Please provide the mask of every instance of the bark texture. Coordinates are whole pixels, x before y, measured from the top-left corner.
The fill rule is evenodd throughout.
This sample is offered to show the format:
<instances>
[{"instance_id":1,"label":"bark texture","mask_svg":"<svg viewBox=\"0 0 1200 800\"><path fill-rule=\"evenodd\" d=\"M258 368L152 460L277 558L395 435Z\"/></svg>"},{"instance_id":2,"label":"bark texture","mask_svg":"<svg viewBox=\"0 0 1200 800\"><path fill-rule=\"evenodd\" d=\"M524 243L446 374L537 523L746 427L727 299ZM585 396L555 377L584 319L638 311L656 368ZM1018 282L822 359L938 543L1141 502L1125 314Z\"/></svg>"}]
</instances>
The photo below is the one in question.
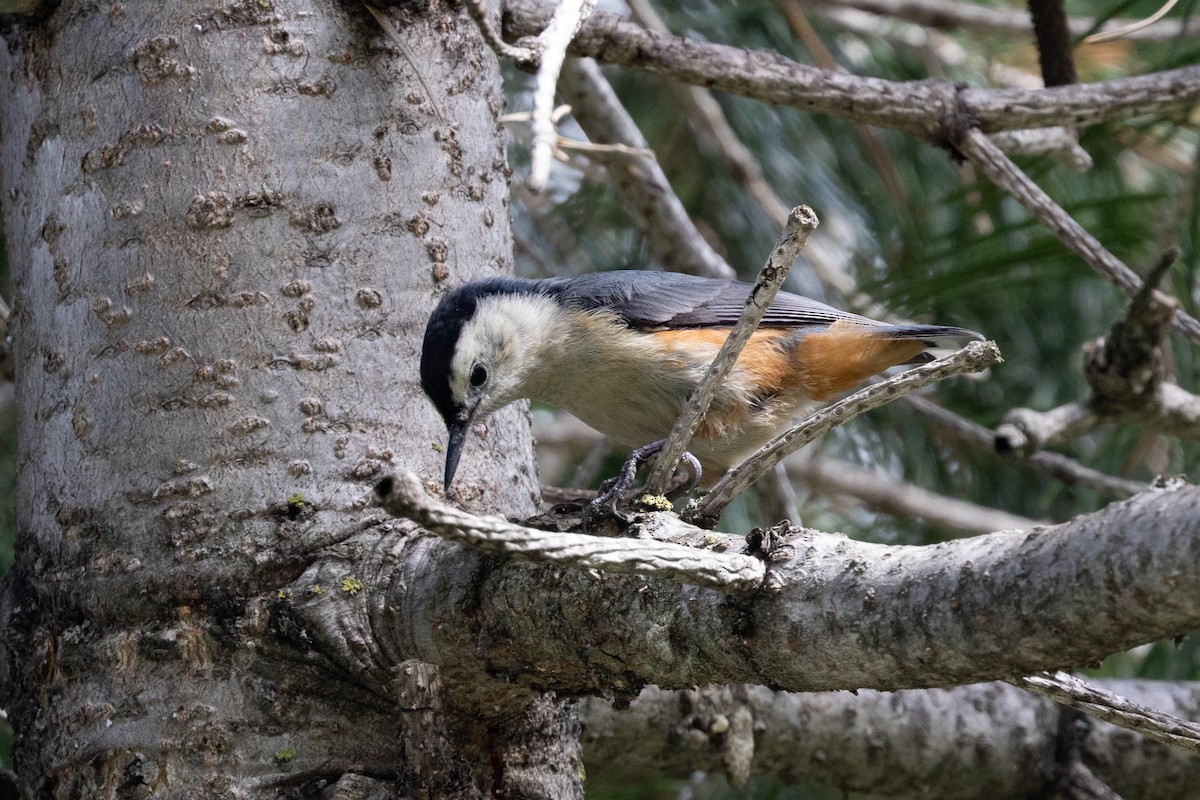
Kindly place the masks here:
<instances>
[{"instance_id":1,"label":"bark texture","mask_svg":"<svg viewBox=\"0 0 1200 800\"><path fill-rule=\"evenodd\" d=\"M484 623L474 640L490 671L537 690L631 696L648 683L675 689L706 683L748 682L793 691L872 688L888 690L953 685L1089 665L1109 654L1150 641L1183 635L1200 625L1200 488L1182 485L1146 493L1056 526L998 533L918 547L881 545L784 525L740 539L682 524L673 514L643 514L625 534L710 548L713 561L748 544L747 551L728 559L726 586L714 589L715 564L695 569L695 577L667 564L654 578L603 572L554 565L498 564L475 580L477 612L468 617ZM404 605L414 610L393 622L377 613L371 627L379 636L385 627L412 637L413 614L449 591L452 574L431 564L412 579L394 580L388 607ZM384 575L426 560L412 539L393 537L391 545L374 547L370 563ZM460 642L465 625L446 624L436 615L426 634L430 653L440 652L439 643ZM304 610L312 626L336 632L337 620L318 607ZM766 568L757 587L740 568L748 555L766 560ZM555 560L558 554L522 544L506 550L524 558ZM510 526L488 544L497 549L519 536ZM629 555L634 567L655 566L639 552ZM345 641L330 648L357 653L358 643ZM617 552L599 538L603 553ZM442 529L431 509L431 528Z\"/></svg>"},{"instance_id":2,"label":"bark texture","mask_svg":"<svg viewBox=\"0 0 1200 800\"><path fill-rule=\"evenodd\" d=\"M469 278L510 266L506 162L496 117L504 104L495 61L469 21L439 4L389 13L415 59L410 63L361 6L325 0L100 4L66 1L44 20L10 28L0 42L4 212L12 266L20 421L17 568L7 588L2 685L15 728L17 767L30 792L61 797L276 797L283 789L300 794L374 776L392 787L467 794L520 776L550 756L509 763L509 754L556 752L547 742L566 733L565 759L576 758L571 719L554 702L527 693L509 703L511 737L498 744L485 724L466 738L455 721L473 713L481 675L464 676L473 693L410 663L383 689L360 682L294 622L296 593L315 604L370 590L352 558L322 581L289 586L329 553L352 555L372 481L395 462L436 477L444 431L417 386L416 364L425 318L440 292ZM470 506L528 513L536 499L527 419L516 407L496 415L467 450L459 499ZM478 558L439 544L466 576L477 570Z\"/></svg>"},{"instance_id":3,"label":"bark texture","mask_svg":"<svg viewBox=\"0 0 1200 800\"><path fill-rule=\"evenodd\" d=\"M986 798L1001 800L1048 796L1060 791L1080 763L1127 800L1182 800L1195 797L1200 781L1200 759L1102 722L1082 720L1054 704L1006 684L990 683L924 691L788 694L752 686L706 687L669 693L653 687L644 690L625 711L598 699L581 703L585 762L599 785L631 786L655 776L689 777L695 769L724 773L736 784L739 774L769 777L788 784L835 788L845 798ZM1105 688L1186 719L1200 715L1200 685L1145 681L1109 681ZM1069 737L1078 745L1072 756L1063 745Z\"/></svg>"}]
</instances>

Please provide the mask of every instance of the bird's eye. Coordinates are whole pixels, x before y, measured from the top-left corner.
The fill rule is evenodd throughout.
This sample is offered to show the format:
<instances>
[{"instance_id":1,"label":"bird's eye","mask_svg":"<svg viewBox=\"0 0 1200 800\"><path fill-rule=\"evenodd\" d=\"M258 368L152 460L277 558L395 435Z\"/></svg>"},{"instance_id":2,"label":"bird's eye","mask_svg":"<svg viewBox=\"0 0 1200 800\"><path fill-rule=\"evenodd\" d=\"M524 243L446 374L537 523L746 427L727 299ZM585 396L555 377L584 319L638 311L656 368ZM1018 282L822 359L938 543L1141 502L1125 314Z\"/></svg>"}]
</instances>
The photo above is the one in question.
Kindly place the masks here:
<instances>
[{"instance_id":1,"label":"bird's eye","mask_svg":"<svg viewBox=\"0 0 1200 800\"><path fill-rule=\"evenodd\" d=\"M475 364L471 372L470 379L471 386L477 387L481 386L487 381L488 375L487 369L481 364Z\"/></svg>"}]
</instances>

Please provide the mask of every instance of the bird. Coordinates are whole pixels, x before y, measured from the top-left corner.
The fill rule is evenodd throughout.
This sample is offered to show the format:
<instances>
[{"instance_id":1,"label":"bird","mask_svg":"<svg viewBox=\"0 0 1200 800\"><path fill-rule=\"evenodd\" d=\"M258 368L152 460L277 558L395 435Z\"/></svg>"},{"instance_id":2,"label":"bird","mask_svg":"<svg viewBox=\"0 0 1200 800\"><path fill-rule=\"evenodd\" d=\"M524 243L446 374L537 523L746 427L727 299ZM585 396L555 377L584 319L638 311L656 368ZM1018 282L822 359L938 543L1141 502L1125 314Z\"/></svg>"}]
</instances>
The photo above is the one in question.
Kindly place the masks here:
<instances>
[{"instance_id":1,"label":"bird","mask_svg":"<svg viewBox=\"0 0 1200 800\"><path fill-rule=\"evenodd\" d=\"M448 428L443 489L449 493L472 423L519 399L539 400L566 410L642 458L656 452L739 318L753 287L745 282L647 270L620 270L538 280L495 276L469 282L445 294L431 314L425 331L420 362L420 384ZM840 310L796 294L779 291L721 387L689 446L705 487L822 402L891 367L922 362L985 337L961 327L885 323Z\"/></svg>"}]
</instances>

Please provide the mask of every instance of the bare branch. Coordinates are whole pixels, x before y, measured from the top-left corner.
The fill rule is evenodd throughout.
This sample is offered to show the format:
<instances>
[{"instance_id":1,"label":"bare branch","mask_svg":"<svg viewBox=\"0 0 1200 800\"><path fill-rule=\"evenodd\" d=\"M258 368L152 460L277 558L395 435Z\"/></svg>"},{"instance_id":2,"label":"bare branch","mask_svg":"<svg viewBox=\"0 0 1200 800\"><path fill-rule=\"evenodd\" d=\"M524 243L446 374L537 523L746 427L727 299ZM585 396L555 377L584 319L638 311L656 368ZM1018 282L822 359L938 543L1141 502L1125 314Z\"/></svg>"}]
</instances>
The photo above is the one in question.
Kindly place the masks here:
<instances>
[{"instance_id":1,"label":"bare branch","mask_svg":"<svg viewBox=\"0 0 1200 800\"><path fill-rule=\"evenodd\" d=\"M883 16L902 18L910 22L933 28L946 30L969 29L977 31L990 30L1025 35L1032 31L1032 23L1028 15L1013 7L984 5L971 3L947 3L942 0L812 0L814 5L833 8L851 8ZM1165 20L1155 28L1131 32L1125 36L1133 40L1166 41L1185 35L1200 35L1200 25L1192 20L1185 31L1181 20ZM1072 17L1067 22L1071 36L1084 36L1096 26L1092 18ZM1100 28L1105 33L1134 25L1137 21L1125 19L1111 19Z\"/></svg>"},{"instance_id":2,"label":"bare branch","mask_svg":"<svg viewBox=\"0 0 1200 800\"><path fill-rule=\"evenodd\" d=\"M1177 304L1161 297L1155 287L1179 255L1173 247L1160 259L1132 300L1124 316L1114 324L1105 339L1084 346L1084 372L1092 393L1085 402L1071 403L1043 413L1023 408L1010 411L996 432L996 447L1001 452L1029 452L1057 442L1079 437L1102 425L1115 422L1142 426L1155 432L1200 442L1200 398L1165 380L1167 372L1163 348Z\"/></svg>"},{"instance_id":3,"label":"bare branch","mask_svg":"<svg viewBox=\"0 0 1200 800\"><path fill-rule=\"evenodd\" d=\"M979 129L967 129L957 143L961 152L998 186L1010 194L1038 220L1056 234L1062 242L1094 269L1130 295L1137 294L1143 283L1136 273L1114 256L1009 159ZM1174 326L1194 343L1200 343L1200 322L1179 309L1175 311ZM1200 88L1200 73L1196 73L1196 85Z\"/></svg>"},{"instance_id":4,"label":"bare branch","mask_svg":"<svg viewBox=\"0 0 1200 800\"><path fill-rule=\"evenodd\" d=\"M903 519L917 519L934 528L960 535L973 535L1002 530L1027 530L1044 523L942 495L896 479L879 471L856 466L831 458L792 458L784 462L789 475L820 492L849 496L866 506Z\"/></svg>"},{"instance_id":5,"label":"bare branch","mask_svg":"<svg viewBox=\"0 0 1200 800\"><path fill-rule=\"evenodd\" d=\"M991 139L999 149L1009 155L1046 156L1051 158L1075 172L1085 172L1091 168L1093 164L1090 154L1079 145L1078 138L1073 131L1060 127L1042 128L998 132L992 135Z\"/></svg>"},{"instance_id":6,"label":"bare branch","mask_svg":"<svg viewBox=\"0 0 1200 800\"><path fill-rule=\"evenodd\" d=\"M723 722L745 708L755 723L752 774L785 784L830 787L840 796L854 798L973 797L1008 800L1055 796L1055 782L1064 766L1056 747L1062 738L1060 706L1008 684L995 682L920 691L788 693L759 686L709 686L673 691L648 686L626 707L601 698L586 698L578 706L585 730L583 756L589 774L606 786L639 787L652 777L685 779L695 771L721 772ZM1152 797L1158 800L1191 800L1200 781L1200 759L1104 723L1094 723L1080 733L1079 746L1101 781L1131 797ZM1103 688L1179 714L1193 713L1200 705L1200 683L1106 679ZM970 788L964 790L962 775L971 775Z\"/></svg>"},{"instance_id":7,"label":"bare branch","mask_svg":"<svg viewBox=\"0 0 1200 800\"><path fill-rule=\"evenodd\" d=\"M927 364L919 366L863 389L812 414L799 424L766 444L747 460L731 470L693 507L684 512L687 519L715 522L727 505L767 470L771 469L785 457L811 441L867 411L893 401L916 390L958 374L980 371L1000 361L999 351L993 342L972 342L957 352Z\"/></svg>"},{"instance_id":8,"label":"bare branch","mask_svg":"<svg viewBox=\"0 0 1200 800\"><path fill-rule=\"evenodd\" d=\"M1190 441L1200 441L1200 396L1192 394L1173 384L1162 384L1154 395L1140 408L1106 412L1098 410L1092 401L1067 404L1045 412L1022 408L1009 411L995 433L995 445L1002 454L1012 453L1027 454L1051 445L1078 438L1106 424L1115 423L1134 425Z\"/></svg>"},{"instance_id":9,"label":"bare branch","mask_svg":"<svg viewBox=\"0 0 1200 800\"><path fill-rule=\"evenodd\" d=\"M957 88L947 81L898 82L834 73L800 64L771 51L757 51L654 33L606 13L593 14L571 45L572 53L635 68L683 82L735 93L765 101L905 131L935 142L952 141L967 119L984 132L1060 126L1083 127L1148 115L1165 116L1187 112L1200 101L1200 65L1110 81L1037 90ZM508 34L518 36L537 31L551 10L539 0L507 0L505 22Z\"/></svg>"},{"instance_id":10,"label":"bare branch","mask_svg":"<svg viewBox=\"0 0 1200 800\"><path fill-rule=\"evenodd\" d=\"M852 8L837 6L816 10L836 24L861 36L880 38L923 52L932 51L940 65L966 67L986 75L992 84L1030 89L1041 88L1042 84L1031 73L980 56L967 50L955 40L947 36L913 24L875 16ZM1011 155L1046 156L1075 172L1084 172L1091 168L1093 162L1089 154L1080 146L1075 132L1063 126L995 132L991 137L1000 149Z\"/></svg>"},{"instance_id":11,"label":"bare branch","mask_svg":"<svg viewBox=\"0 0 1200 800\"><path fill-rule=\"evenodd\" d=\"M532 130L533 134L533 147L531 159L531 171L526 183L533 192L541 191L548 181L550 165L557 134L552 119L555 93L561 68L571 41L593 10L596 0L559 0L548 24L538 37L541 48L534 99Z\"/></svg>"},{"instance_id":12,"label":"bare branch","mask_svg":"<svg viewBox=\"0 0 1200 800\"><path fill-rule=\"evenodd\" d=\"M542 567L523 562L479 562L471 548L449 547L429 536L414 536L410 525L373 526L294 580L297 598L311 585L336 582L350 570L374 589L364 598L356 628L373 630L388 647L408 648L409 657L439 663L451 652L514 685L572 693L636 691L644 682L677 689L715 681L761 683L796 692L851 688L899 689L950 685L1069 668L1148 641L1178 636L1200 626L1200 489L1178 484L1170 491L1152 491L1050 528L974 536L920 547L879 545L785 526L755 533L750 543L767 561L760 591L729 596L730 559L709 576L716 589L683 582L672 554L664 580L645 580L659 556L637 563L644 541L626 538L608 541L609 555L644 572L630 576L573 568L566 558ZM667 515L650 513L635 533L670 537L736 553L745 540L684 525ZM345 612L327 612L328 603L304 602L304 624L344 626ZM375 654L358 648L349 656L357 663L376 663ZM557 533L544 535L552 559L557 539L575 543ZM709 553L693 553L691 557L713 568ZM463 653L464 639L486 648ZM541 560L538 544L529 555Z\"/></svg>"},{"instance_id":13,"label":"bare branch","mask_svg":"<svg viewBox=\"0 0 1200 800\"><path fill-rule=\"evenodd\" d=\"M1114 498L1127 498L1145 490L1146 484L1109 475L1084 466L1061 454L1050 452L1034 452L1021 458L1021 463L1027 465L1069 485L1085 486ZM933 424L944 434L955 440L980 452L994 454L996 433L941 407L927 398L914 395L905 398L901 401L918 412Z\"/></svg>"},{"instance_id":14,"label":"bare branch","mask_svg":"<svg viewBox=\"0 0 1200 800\"><path fill-rule=\"evenodd\" d=\"M706 587L728 594L752 593L760 587L765 573L765 564L759 559L734 553L717 553L707 550L648 539L613 538L574 533L549 532L521 526L496 517L479 517L431 498L413 473L399 473L382 481L375 489L381 503L390 514L409 519L444 538L486 550L540 562L557 564L583 570L598 569L610 572L639 574ZM650 529L661 531L677 526L679 521L671 515L656 514L646 523Z\"/></svg>"},{"instance_id":15,"label":"bare branch","mask_svg":"<svg viewBox=\"0 0 1200 800\"><path fill-rule=\"evenodd\" d=\"M792 265L803 249L806 242L819 223L815 212L807 206L798 206L791 211L784 232L772 251L748 297L742 314L677 419L647 481L646 491L653 495L662 495L676 467L718 391L786 279Z\"/></svg>"},{"instance_id":16,"label":"bare branch","mask_svg":"<svg viewBox=\"0 0 1200 800\"><path fill-rule=\"evenodd\" d=\"M1069 403L1046 412L1023 408L1013 409L1006 414L1002 423L997 427L994 440L997 451L1002 454L1014 453L1024 455L1043 449L1049 445L1071 440L1081 437L1103 425L1107 421L1084 403Z\"/></svg>"},{"instance_id":17,"label":"bare branch","mask_svg":"<svg viewBox=\"0 0 1200 800\"><path fill-rule=\"evenodd\" d=\"M707 242L695 227L656 160L649 158L632 159L619 156L620 160L606 159L614 184L630 208L633 221L645 231L647 243L656 259L670 270L712 277L732 278L735 271ZM593 142L620 144L650 152L648 144L595 63L589 59L571 59L564 66L560 94L571 104L575 118Z\"/></svg>"},{"instance_id":18,"label":"bare branch","mask_svg":"<svg viewBox=\"0 0 1200 800\"><path fill-rule=\"evenodd\" d=\"M487 0L467 0L466 4L469 14L479 29L485 41L498 56L512 60L516 63L521 64L533 62L538 58L538 52L535 48L524 46L514 46L505 42L493 25L487 4Z\"/></svg>"},{"instance_id":19,"label":"bare branch","mask_svg":"<svg viewBox=\"0 0 1200 800\"><path fill-rule=\"evenodd\" d=\"M1200 757L1200 724L1184 720L1170 714L1147 708L1126 698L1063 672L1057 672L1052 675L1029 676L1009 683L1115 725L1132 730L1150 739L1182 749Z\"/></svg>"}]
</instances>

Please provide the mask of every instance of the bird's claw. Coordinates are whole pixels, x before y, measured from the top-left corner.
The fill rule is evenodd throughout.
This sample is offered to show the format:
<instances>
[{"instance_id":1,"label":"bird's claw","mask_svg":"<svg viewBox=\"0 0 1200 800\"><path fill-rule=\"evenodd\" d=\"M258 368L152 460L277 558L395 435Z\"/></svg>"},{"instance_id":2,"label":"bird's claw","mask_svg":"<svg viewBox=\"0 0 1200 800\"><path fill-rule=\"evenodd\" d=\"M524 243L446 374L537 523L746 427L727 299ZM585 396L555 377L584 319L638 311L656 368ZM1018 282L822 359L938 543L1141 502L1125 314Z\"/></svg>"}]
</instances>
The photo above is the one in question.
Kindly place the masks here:
<instances>
[{"instance_id":1,"label":"bird's claw","mask_svg":"<svg viewBox=\"0 0 1200 800\"><path fill-rule=\"evenodd\" d=\"M639 468L646 462L662 450L666 440L659 440L636 449L631 453L617 475L601 484L599 495L589 503L583 514L585 525L591 520L606 517L613 517L627 524L633 519L630 515L620 510L633 483ZM682 455L691 472L690 480L668 493L667 497L672 500L693 489L701 481L702 469L698 459L688 451Z\"/></svg>"}]
</instances>

